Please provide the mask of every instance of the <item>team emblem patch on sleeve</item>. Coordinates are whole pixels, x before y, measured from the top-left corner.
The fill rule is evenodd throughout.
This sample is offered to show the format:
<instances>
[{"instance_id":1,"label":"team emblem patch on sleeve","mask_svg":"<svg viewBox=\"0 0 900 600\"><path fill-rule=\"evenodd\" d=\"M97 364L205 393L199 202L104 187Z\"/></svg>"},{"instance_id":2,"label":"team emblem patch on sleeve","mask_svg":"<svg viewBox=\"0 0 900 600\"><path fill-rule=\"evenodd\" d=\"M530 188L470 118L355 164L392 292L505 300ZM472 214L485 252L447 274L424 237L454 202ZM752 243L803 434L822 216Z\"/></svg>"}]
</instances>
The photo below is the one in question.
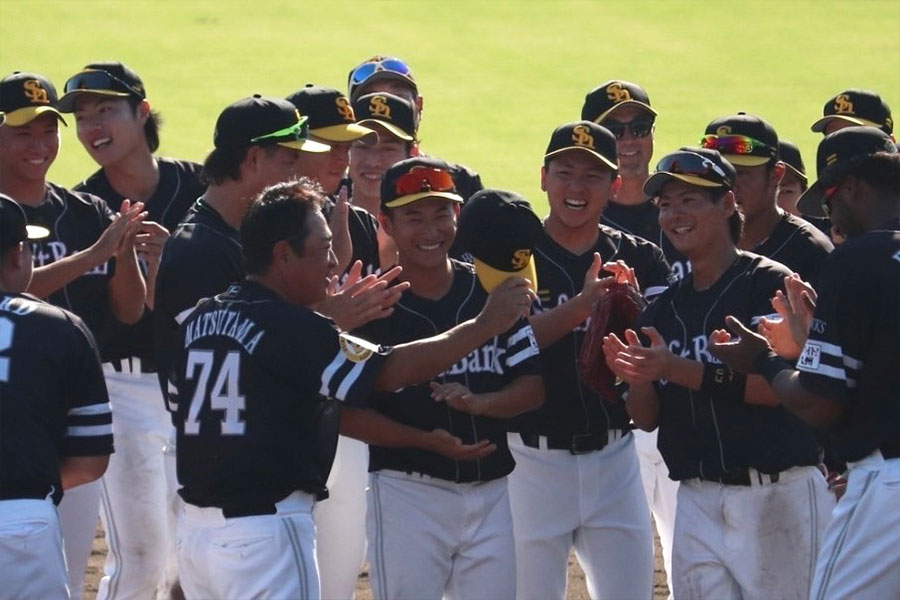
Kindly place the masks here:
<instances>
[{"instance_id":1,"label":"team emblem patch on sleeve","mask_svg":"<svg viewBox=\"0 0 900 600\"><path fill-rule=\"evenodd\" d=\"M818 369L821 355L821 345L811 342L807 342L797 363L798 368L813 371Z\"/></svg>"},{"instance_id":2,"label":"team emblem patch on sleeve","mask_svg":"<svg viewBox=\"0 0 900 600\"><path fill-rule=\"evenodd\" d=\"M371 355L379 350L378 346L359 338L343 333L339 337L339 344L345 356L352 362L362 362L367 360Z\"/></svg>"}]
</instances>

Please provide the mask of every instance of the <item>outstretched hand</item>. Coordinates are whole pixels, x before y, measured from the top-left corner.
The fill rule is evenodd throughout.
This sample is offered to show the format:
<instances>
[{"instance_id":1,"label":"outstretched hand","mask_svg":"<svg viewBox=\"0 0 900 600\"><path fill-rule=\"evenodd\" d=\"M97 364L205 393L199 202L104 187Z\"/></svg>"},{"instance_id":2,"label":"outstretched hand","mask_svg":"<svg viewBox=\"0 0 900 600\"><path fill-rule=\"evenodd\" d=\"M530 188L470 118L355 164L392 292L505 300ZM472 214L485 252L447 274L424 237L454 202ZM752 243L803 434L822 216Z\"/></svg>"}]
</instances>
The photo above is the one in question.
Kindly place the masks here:
<instances>
[{"instance_id":1,"label":"outstretched hand","mask_svg":"<svg viewBox=\"0 0 900 600\"><path fill-rule=\"evenodd\" d=\"M756 372L754 362L761 352L766 351L770 349L766 339L762 336L755 333L733 316L727 316L725 320L730 332L722 329L715 330L710 340L710 351L713 355L726 364L733 370L751 374Z\"/></svg>"},{"instance_id":2,"label":"outstretched hand","mask_svg":"<svg viewBox=\"0 0 900 600\"><path fill-rule=\"evenodd\" d=\"M329 317L344 331L352 331L371 321L387 317L394 311L393 306L410 286L408 282L393 283L403 270L399 265L378 276L370 275L361 278L362 263L357 260L352 267L343 286L339 286L337 277L333 278L326 297L317 307L317 311Z\"/></svg>"},{"instance_id":3,"label":"outstretched hand","mask_svg":"<svg viewBox=\"0 0 900 600\"><path fill-rule=\"evenodd\" d=\"M801 353L806 341L815 310L817 295L811 285L801 280L798 274L794 273L784 279L786 293L778 291L772 301L772 305L781 318L780 320L762 319L759 324L759 333L765 337L772 348L779 356L791 360L798 358Z\"/></svg>"},{"instance_id":4,"label":"outstretched hand","mask_svg":"<svg viewBox=\"0 0 900 600\"><path fill-rule=\"evenodd\" d=\"M486 457L495 451L498 446L486 439L470 444L463 444L461 439L442 429L436 429L428 433L429 450L453 460L477 460Z\"/></svg>"},{"instance_id":5,"label":"outstretched hand","mask_svg":"<svg viewBox=\"0 0 900 600\"><path fill-rule=\"evenodd\" d=\"M630 384L644 384L663 379L667 379L669 370L674 356L659 332L654 327L645 327L640 330L649 338L650 342L649 346L644 346L633 329L626 329L624 341L614 334L607 335L604 339L604 354L607 364L616 376Z\"/></svg>"}]
</instances>

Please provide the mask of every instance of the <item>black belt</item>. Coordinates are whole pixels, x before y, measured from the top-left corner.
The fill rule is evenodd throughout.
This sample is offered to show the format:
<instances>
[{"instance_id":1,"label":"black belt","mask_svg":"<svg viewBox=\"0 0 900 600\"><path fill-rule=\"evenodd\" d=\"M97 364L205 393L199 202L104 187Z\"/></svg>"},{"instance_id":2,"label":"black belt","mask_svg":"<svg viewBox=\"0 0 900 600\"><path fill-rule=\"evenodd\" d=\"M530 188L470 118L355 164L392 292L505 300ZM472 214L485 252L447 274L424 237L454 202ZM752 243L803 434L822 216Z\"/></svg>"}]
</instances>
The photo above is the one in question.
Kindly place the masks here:
<instances>
[{"instance_id":1,"label":"black belt","mask_svg":"<svg viewBox=\"0 0 900 600\"><path fill-rule=\"evenodd\" d=\"M30 485L18 486L11 488L4 488L0 493L0 500L40 499L45 499L51 492L52 486L45 484Z\"/></svg>"},{"instance_id":2,"label":"black belt","mask_svg":"<svg viewBox=\"0 0 900 600\"><path fill-rule=\"evenodd\" d=\"M879 448L884 459L891 459L900 458L900 444L885 444Z\"/></svg>"},{"instance_id":3,"label":"black belt","mask_svg":"<svg viewBox=\"0 0 900 600\"><path fill-rule=\"evenodd\" d=\"M253 516L276 514L277 510L274 503L261 503L251 503L225 507L221 508L224 518L233 518Z\"/></svg>"},{"instance_id":4,"label":"black belt","mask_svg":"<svg viewBox=\"0 0 900 600\"><path fill-rule=\"evenodd\" d=\"M701 475L699 479L712 482L720 483L725 485L748 486L755 484L775 483L779 481L780 473L768 474L762 473L754 469L755 472L751 475L749 467L734 467L732 470L725 474L718 476L707 476Z\"/></svg>"},{"instance_id":5,"label":"black belt","mask_svg":"<svg viewBox=\"0 0 900 600\"><path fill-rule=\"evenodd\" d=\"M601 450L607 446L609 442L608 431L562 436L543 436L533 433L520 433L523 444L529 447L540 449L540 437L546 437L547 443L547 449L560 450L567 450L571 453L577 455Z\"/></svg>"}]
</instances>

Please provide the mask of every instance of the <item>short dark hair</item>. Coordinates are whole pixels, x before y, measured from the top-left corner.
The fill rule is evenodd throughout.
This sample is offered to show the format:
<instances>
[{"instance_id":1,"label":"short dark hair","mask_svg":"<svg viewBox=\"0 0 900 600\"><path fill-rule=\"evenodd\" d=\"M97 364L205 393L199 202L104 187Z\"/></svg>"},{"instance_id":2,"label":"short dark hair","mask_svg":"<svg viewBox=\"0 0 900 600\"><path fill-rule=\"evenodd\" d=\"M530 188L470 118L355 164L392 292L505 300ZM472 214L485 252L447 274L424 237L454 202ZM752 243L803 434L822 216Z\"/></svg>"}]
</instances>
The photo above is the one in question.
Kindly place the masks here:
<instances>
[{"instance_id":1,"label":"short dark hair","mask_svg":"<svg viewBox=\"0 0 900 600\"><path fill-rule=\"evenodd\" d=\"M556 159L562 156L563 152L549 157L545 157L543 165L545 169L549 169L551 163ZM614 180L618 175L618 169L613 169L604 164L603 167L611 173L611 180Z\"/></svg>"},{"instance_id":2,"label":"short dark hair","mask_svg":"<svg viewBox=\"0 0 900 600\"><path fill-rule=\"evenodd\" d=\"M308 220L309 214L322 209L326 195L317 181L304 177L293 180L276 184L265 188L252 203L240 229L243 257L247 274L262 274L267 272L272 263L272 254L275 244L285 239L297 253L302 255L306 239L309 233Z\"/></svg>"},{"instance_id":3,"label":"short dark hair","mask_svg":"<svg viewBox=\"0 0 900 600\"><path fill-rule=\"evenodd\" d=\"M240 168L251 146L247 145L240 147L215 148L208 154L203 163L200 178L205 185L220 185L229 180L240 181L241 177ZM278 144L273 145L260 145L270 154L278 150Z\"/></svg>"},{"instance_id":4,"label":"short dark hair","mask_svg":"<svg viewBox=\"0 0 900 600\"><path fill-rule=\"evenodd\" d=\"M887 194L892 195L896 198L900 193L900 153L879 152L874 154L859 155L851 158L844 163L839 165L829 172L824 179L829 183L838 183L849 175L864 181L874 188Z\"/></svg>"},{"instance_id":5,"label":"short dark hair","mask_svg":"<svg viewBox=\"0 0 900 600\"><path fill-rule=\"evenodd\" d=\"M151 108L149 116L144 125L144 131L145 139L151 153L157 152L160 144L159 131L163 122L163 120L159 112ZM128 103L136 116L138 107L144 99L131 94L128 98Z\"/></svg>"}]
</instances>

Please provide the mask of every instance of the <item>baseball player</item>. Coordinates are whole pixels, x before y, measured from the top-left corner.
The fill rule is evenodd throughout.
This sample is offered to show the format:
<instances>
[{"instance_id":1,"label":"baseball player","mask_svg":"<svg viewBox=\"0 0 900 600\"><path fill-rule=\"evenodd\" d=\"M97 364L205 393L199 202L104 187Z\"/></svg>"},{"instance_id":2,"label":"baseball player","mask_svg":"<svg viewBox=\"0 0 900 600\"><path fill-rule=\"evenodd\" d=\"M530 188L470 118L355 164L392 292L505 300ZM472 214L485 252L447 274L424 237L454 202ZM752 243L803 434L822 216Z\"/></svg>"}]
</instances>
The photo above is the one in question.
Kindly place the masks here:
<instances>
[{"instance_id":1,"label":"baseball player","mask_svg":"<svg viewBox=\"0 0 900 600\"><path fill-rule=\"evenodd\" d=\"M27 225L23 209L8 196L0 194L0 411L0 437L4 441L0 450L0 562L3 566L3 595L12 598L70 598L57 508L64 491L99 478L105 470L112 447L111 413L94 338L78 316L23 293L31 279L33 267L31 242L50 236L46 228Z\"/></svg>"},{"instance_id":2,"label":"baseball player","mask_svg":"<svg viewBox=\"0 0 900 600\"><path fill-rule=\"evenodd\" d=\"M731 191L737 176L734 168L718 152L686 149L664 156L644 190L659 203L661 226L674 245L692 261L693 273L659 295L643 313L635 330L626 331L625 342L613 334L606 337L607 364L630 386L625 404L636 425L649 431L659 426L659 446L672 478L679 480L673 550L673 593L675 598L806 598L819 542L834 500L818 467L819 448L812 431L785 410L772 405L772 392L762 379L734 375L709 354L713 331L722 327L726 315L734 314L753 323L771 312L770 300L790 271L780 264L736 247L741 237L742 216ZM643 345L635 331L640 331L649 344Z\"/></svg>"},{"instance_id":3,"label":"baseball player","mask_svg":"<svg viewBox=\"0 0 900 600\"><path fill-rule=\"evenodd\" d=\"M581 118L601 125L614 134L619 158L619 173L622 183L601 214L601 223L653 242L661 248L676 278L680 279L690 271L690 263L663 234L658 222L658 209L652 199L645 196L642 186L648 177L654 144L656 112L651 106L647 92L640 85L622 80L609 80L587 94L582 109ZM671 592L671 553L677 485L668 475L668 471L657 447L656 432L634 430L635 443L640 463L643 486L659 535L669 587Z\"/></svg>"},{"instance_id":4,"label":"baseball player","mask_svg":"<svg viewBox=\"0 0 900 600\"><path fill-rule=\"evenodd\" d=\"M547 400L542 407L520 418L508 440L517 466L508 478L517 556L517 598L565 598L566 588L566 565L572 546L587 578L588 591L592 597L649 597L652 592L653 553L650 515L640 477L640 470L627 415L620 399L605 402L579 379L577 362L588 316L603 288L596 283L600 263L624 262L636 271L643 295L653 297L669 284L670 271L660 250L649 242L598 223L604 207L618 188L616 138L607 129L586 120L561 125L553 132L545 154L541 180L551 208L535 253L541 311L530 319L541 348Z\"/></svg>"},{"instance_id":5,"label":"baseball player","mask_svg":"<svg viewBox=\"0 0 900 600\"><path fill-rule=\"evenodd\" d=\"M657 112L652 107L647 92L637 84L622 80L610 80L593 89L586 95L580 118L602 125L616 136L619 161L619 174L622 182L619 188L609 201L601 216L601 223L652 242L661 248L675 276L680 280L690 269L690 264L672 245L661 232L658 222L658 210L650 198L643 194L643 185L649 175L649 167L653 152ZM669 496L674 496L675 489L660 492ZM661 512L668 510L659 505Z\"/></svg>"},{"instance_id":6,"label":"baseball player","mask_svg":"<svg viewBox=\"0 0 900 600\"><path fill-rule=\"evenodd\" d=\"M328 145L331 149L325 153L306 153L299 155L296 170L297 175L316 180L330 195L323 210L336 237L335 246L339 261L338 271L342 272L358 260L362 262L362 274L372 274L380 271L377 241L377 223L373 215L359 207L346 205L350 190L340 190L345 179L349 162L349 151L351 143L372 144L378 139L375 132L357 123L355 115L348 99L336 89L308 85L286 97L297 108L301 115L308 118L311 139ZM350 252L346 252L346 246L352 246Z\"/></svg>"},{"instance_id":7,"label":"baseball player","mask_svg":"<svg viewBox=\"0 0 900 600\"><path fill-rule=\"evenodd\" d=\"M522 319L507 331L487 341L436 377L435 381L375 396L369 406L398 422L422 430L444 429L469 444L489 443L493 451L485 456L446 457L427 450L371 444L367 527L372 584L375 598L515 598L515 554L506 478L515 466L506 442L506 419L536 407L544 400L536 341L526 319ZM460 218L460 234L467 230L469 248L478 245L496 256L503 270L480 262L476 268L447 257L456 233L456 215L462 199L456 192L449 165L434 158L412 158L392 165L383 178L381 224L396 243L404 280L411 284L388 318L369 324L360 335L387 346L427 337L471 319L484 307L489 293L505 276L523 276L535 281L531 250L541 233L540 222L525 200L509 192L484 190L473 195ZM498 228L504 228L506 235L498 237Z\"/></svg>"},{"instance_id":8,"label":"baseball player","mask_svg":"<svg viewBox=\"0 0 900 600\"><path fill-rule=\"evenodd\" d=\"M419 93L418 84L409 65L400 58L376 55L364 61L352 69L348 75L348 96L354 104L360 96L375 92L387 92L405 99L414 107L414 120L416 131L420 125L424 106L424 97ZM454 163L449 163L452 171L455 185L461 197L466 200L483 187L479 174L465 166ZM415 155L425 154L419 150L418 139L415 144L416 150ZM453 250L451 256L455 255Z\"/></svg>"},{"instance_id":9,"label":"baseball player","mask_svg":"<svg viewBox=\"0 0 900 600\"><path fill-rule=\"evenodd\" d=\"M780 161L785 165L784 174L778 185L777 196L777 204L781 210L802 218L827 235L831 235L831 222L827 218L818 216L801 214L797 206L798 200L808 187L808 178L805 172L805 168L799 148L791 142L780 139L778 144Z\"/></svg>"},{"instance_id":10,"label":"baseball player","mask_svg":"<svg viewBox=\"0 0 900 600\"><path fill-rule=\"evenodd\" d=\"M318 598L319 592L312 511L316 498L323 495L337 436L339 410L331 410L333 400L355 405L367 397L372 389L391 390L411 386L446 369L475 348L505 331L529 309L531 298L525 281L515 281L497 291L478 316L441 335L386 349L337 332L329 321L309 309L325 296L337 262L331 247L331 235L319 207L324 197L309 180L270 186L252 206L240 229L248 277L216 297L200 303L182 322L174 373L179 398L176 418L178 475L186 505L179 527L177 546L182 581L187 597L210 598ZM436 438L432 431L420 437Z\"/></svg>"},{"instance_id":11,"label":"baseball player","mask_svg":"<svg viewBox=\"0 0 900 600\"><path fill-rule=\"evenodd\" d=\"M102 199L84 193L71 191L46 181L46 174L59 150L58 122L64 122L57 108L57 94L51 82L39 74L17 72L0 80L0 110L6 113L6 121L0 129L0 191L16 198L23 208L30 223L48 228L52 234L34 245L35 273L27 291L78 315L95 335L103 360L111 359L114 348L109 344L116 322L127 324L136 322L142 314L145 300L145 284L137 263L135 241L144 216L142 203L123 202L118 215L114 214ZM70 579L70 593L80 598L84 571L89 557L99 509L99 483L92 483L72 490L60 508Z\"/></svg>"},{"instance_id":12,"label":"baseball player","mask_svg":"<svg viewBox=\"0 0 900 600\"><path fill-rule=\"evenodd\" d=\"M733 318L728 327L740 336L738 343L714 343L711 350L733 368L764 374L784 406L806 423L829 430L838 457L849 462L848 489L835 508L817 562L810 599L895 597L900 584L896 550L900 531L897 482L900 478L900 410L897 359L900 351L900 158L888 135L871 127L850 127L826 136L818 147L818 161L824 165L819 179L800 201L822 204L848 238L826 260L808 335L795 368L771 352L764 341Z\"/></svg>"},{"instance_id":13,"label":"baseball player","mask_svg":"<svg viewBox=\"0 0 900 600\"><path fill-rule=\"evenodd\" d=\"M317 533L316 552L323 598L352 598L365 555L365 498L367 451L364 442L340 435L331 472L327 482L329 500L317 504L314 513ZM329 145L331 149L328 153L301 155L296 173L319 182L324 190L335 193L347 173L351 145L369 146L377 142L377 133L356 122L356 117L347 97L336 89L319 87L309 84L286 98L309 120L311 138ZM359 206L350 206L345 218L352 248L350 262L361 261L363 274L377 273L380 269L376 220L372 213ZM340 229L335 218L340 212L333 197L328 197L322 209L335 236ZM346 194L342 194L337 203L347 203ZM343 271L345 266L339 264L337 271Z\"/></svg>"},{"instance_id":14,"label":"baseball player","mask_svg":"<svg viewBox=\"0 0 900 600\"><path fill-rule=\"evenodd\" d=\"M375 144L356 142L351 145L349 173L353 189L352 203L375 215L380 214L381 198L381 183L384 175L390 165L415 155L416 130L413 105L402 97L385 92L376 92L358 96L352 105L359 123L375 131L379 135ZM397 264L397 250L392 238L379 227L378 232L379 261L383 265Z\"/></svg>"},{"instance_id":15,"label":"baseball player","mask_svg":"<svg viewBox=\"0 0 900 600\"><path fill-rule=\"evenodd\" d=\"M737 176L734 185L734 195L745 220L743 235L739 243L739 249L751 251L781 263L799 274L804 280L815 284L824 258L833 248L832 242L819 230L802 219L780 209L776 201L778 185L785 172L785 167L779 158L777 133L769 123L754 115L740 113L714 120L707 125L701 144L703 148L717 150L736 168Z\"/></svg>"},{"instance_id":16,"label":"baseball player","mask_svg":"<svg viewBox=\"0 0 900 600\"><path fill-rule=\"evenodd\" d=\"M119 209L124 199L143 202L148 215L138 239L138 252L146 272L148 308L136 325L117 327L110 337L111 356L105 368L119 446L101 483L102 516L108 550L104 576L99 585L98 597L150 597L160 583L160 596L167 597L176 577L173 539L175 516L180 508L174 478L174 448L166 461L163 451L174 432L159 389L152 348L152 306L159 260L165 241L205 188L199 179L200 164L152 156L158 147L160 117L147 100L143 82L133 70L118 62L90 63L66 82L66 92L58 104L61 112L74 113L77 134L84 148L102 168L74 188L103 198L114 211Z\"/></svg>"},{"instance_id":17,"label":"baseball player","mask_svg":"<svg viewBox=\"0 0 900 600\"><path fill-rule=\"evenodd\" d=\"M879 129L894 139L893 132L893 122L890 108L877 92L855 88L845 90L837 94L826 102L823 108L823 117L815 122L811 127L812 132L820 132L825 136L842 128L856 126L871 126Z\"/></svg>"}]
</instances>

